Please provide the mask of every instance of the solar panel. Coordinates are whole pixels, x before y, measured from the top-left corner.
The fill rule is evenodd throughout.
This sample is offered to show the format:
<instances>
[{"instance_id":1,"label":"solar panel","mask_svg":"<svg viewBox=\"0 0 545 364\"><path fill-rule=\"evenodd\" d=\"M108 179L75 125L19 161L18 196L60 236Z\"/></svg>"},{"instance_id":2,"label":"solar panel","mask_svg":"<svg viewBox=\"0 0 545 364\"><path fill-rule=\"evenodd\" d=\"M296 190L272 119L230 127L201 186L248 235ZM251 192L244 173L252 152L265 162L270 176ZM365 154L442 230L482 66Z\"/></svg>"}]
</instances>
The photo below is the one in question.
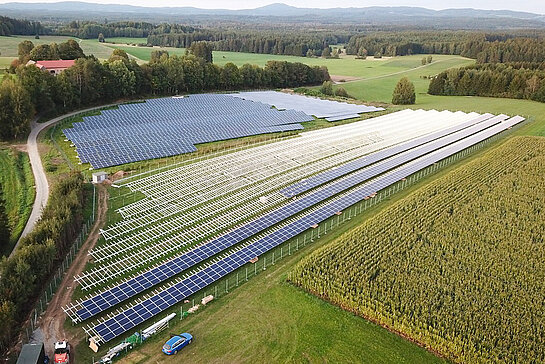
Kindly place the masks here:
<instances>
[{"instance_id":1,"label":"solar panel","mask_svg":"<svg viewBox=\"0 0 545 364\"><path fill-rule=\"evenodd\" d=\"M168 288L149 298L93 326L91 330L100 336L102 342L106 342L133 328L146 320L151 316L150 311L159 312L165 309L157 306L157 301L164 301L173 305L210 284L202 278L208 270L216 273L214 281L225 276L231 272L247 263L250 258L260 255L302 232L333 215L337 211L341 211L364 199L371 194L387 187L403 178L407 177L416 172L511 127L525 119L517 116L488 128L468 137L455 142L386 173L359 187L336 200L316 210L245 247L215 262L208 267L177 282Z\"/></svg>"},{"instance_id":2,"label":"solar panel","mask_svg":"<svg viewBox=\"0 0 545 364\"><path fill-rule=\"evenodd\" d=\"M123 294L110 298L109 307L112 307L130 297L137 295L152 286L151 277L155 276L157 281L164 281L228 248L233 246L317 204L358 185L365 181L380 175L422 156L488 128L506 119L503 115L491 118L487 115L472 121L473 125L449 134L454 128L447 129L447 135L421 144L421 141L417 142L417 146L360 170L341 180L335 182L322 189L300 198L270 212L230 231L206 244L201 245L150 270L127 281L128 287L123 290ZM78 319L84 320L97 314L94 309L96 300L101 298L105 293L101 293L81 302L80 307L76 312Z\"/></svg>"},{"instance_id":3,"label":"solar panel","mask_svg":"<svg viewBox=\"0 0 545 364\"><path fill-rule=\"evenodd\" d=\"M74 123L72 128L63 130L66 137L75 145L81 162L91 164L93 168L100 168L143 160L170 156L196 151L195 144L238 138L259 134L293 131L303 129L301 123L313 120L310 116L294 110L280 111L264 104L242 100L225 94L203 94L180 98L168 98L148 100L142 103L122 105L116 110L105 110L100 115L84 117L84 121Z\"/></svg>"}]
</instances>

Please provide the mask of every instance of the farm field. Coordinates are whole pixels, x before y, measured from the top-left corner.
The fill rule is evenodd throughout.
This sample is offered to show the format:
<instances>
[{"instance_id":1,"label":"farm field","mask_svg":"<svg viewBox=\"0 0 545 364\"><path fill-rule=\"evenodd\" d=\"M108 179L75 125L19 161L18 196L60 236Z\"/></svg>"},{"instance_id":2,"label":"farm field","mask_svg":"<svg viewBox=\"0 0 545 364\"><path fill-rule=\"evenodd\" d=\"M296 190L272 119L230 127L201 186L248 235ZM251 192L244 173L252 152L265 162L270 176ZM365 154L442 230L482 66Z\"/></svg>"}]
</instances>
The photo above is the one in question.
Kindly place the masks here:
<instances>
[{"instance_id":1,"label":"farm field","mask_svg":"<svg viewBox=\"0 0 545 364\"><path fill-rule=\"evenodd\" d=\"M544 266L545 248L543 241L545 225L535 217L544 204L545 183L540 177L545 167L545 139L540 137L515 137L477 159L432 182L408 197L394 204L326 247L303 259L290 275L291 281L307 290L347 309L393 328L457 361L466 362L495 362L499 360L527 362L545 360L542 343L543 327Z\"/></svg>"},{"instance_id":2,"label":"farm field","mask_svg":"<svg viewBox=\"0 0 545 364\"><path fill-rule=\"evenodd\" d=\"M109 38L105 38L105 43L108 44L143 44L147 43L147 38L145 37L141 38L121 37L113 37Z\"/></svg>"},{"instance_id":3,"label":"farm field","mask_svg":"<svg viewBox=\"0 0 545 364\"><path fill-rule=\"evenodd\" d=\"M313 66L326 66L331 74L350 77L377 77L418 68L421 75L433 75L448 68L472 64L474 61L460 56L440 55L433 55L435 63L422 67L421 62L423 55L419 55L379 59L369 58L365 60L359 60L352 56L345 56L339 59L312 58L281 55L246 53L235 52L213 51L213 63L220 65L231 62L239 66L248 63L263 66L270 60L274 60L304 63ZM145 47L105 44L107 46L124 50L129 54L144 61L150 61L151 52L159 49L168 51L172 55L185 55L185 48L160 47ZM96 41L87 40L91 43Z\"/></svg>"},{"instance_id":4,"label":"farm field","mask_svg":"<svg viewBox=\"0 0 545 364\"><path fill-rule=\"evenodd\" d=\"M8 255L17 241L24 228L31 211L35 193L34 188L34 181L29 161L28 155L24 152L20 152L14 149L0 149L0 186L5 203L11 230L10 242L10 246L4 246L0 247L0 256Z\"/></svg>"},{"instance_id":5,"label":"farm field","mask_svg":"<svg viewBox=\"0 0 545 364\"><path fill-rule=\"evenodd\" d=\"M0 36L0 56L12 59L17 58L18 44L25 40L29 40L33 42L35 46L42 44L49 44L53 42L58 43L64 42L69 39L74 39L79 42L80 46L86 55L92 54L101 59L108 59L112 52L111 48L104 45L96 40L81 40L76 38L64 36L40 36L40 39L35 39L34 36L12 36L8 37L4 36Z\"/></svg>"}]
</instances>

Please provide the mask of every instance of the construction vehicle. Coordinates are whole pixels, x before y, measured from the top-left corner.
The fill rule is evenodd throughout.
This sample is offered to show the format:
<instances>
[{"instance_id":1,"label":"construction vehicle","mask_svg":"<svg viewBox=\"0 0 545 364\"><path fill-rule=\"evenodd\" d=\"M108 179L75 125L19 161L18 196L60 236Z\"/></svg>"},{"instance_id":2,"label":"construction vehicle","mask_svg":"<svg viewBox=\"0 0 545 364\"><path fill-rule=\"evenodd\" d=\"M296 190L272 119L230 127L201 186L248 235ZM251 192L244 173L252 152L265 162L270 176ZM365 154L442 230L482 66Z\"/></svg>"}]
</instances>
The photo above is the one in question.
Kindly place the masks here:
<instances>
[{"instance_id":1,"label":"construction vehicle","mask_svg":"<svg viewBox=\"0 0 545 364\"><path fill-rule=\"evenodd\" d=\"M55 349L54 354L54 364L69 364L70 360L70 346L66 340L62 341L59 341L55 343L54 348Z\"/></svg>"}]
</instances>

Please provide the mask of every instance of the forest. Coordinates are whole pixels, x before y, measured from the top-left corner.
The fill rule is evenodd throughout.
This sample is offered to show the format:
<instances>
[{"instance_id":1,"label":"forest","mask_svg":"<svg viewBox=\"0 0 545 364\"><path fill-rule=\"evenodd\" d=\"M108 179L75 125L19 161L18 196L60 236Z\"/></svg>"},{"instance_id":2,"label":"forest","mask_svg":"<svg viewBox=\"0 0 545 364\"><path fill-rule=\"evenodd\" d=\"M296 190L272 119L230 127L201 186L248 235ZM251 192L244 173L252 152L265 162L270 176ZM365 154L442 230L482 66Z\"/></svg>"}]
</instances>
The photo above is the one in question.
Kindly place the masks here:
<instances>
[{"instance_id":1,"label":"forest","mask_svg":"<svg viewBox=\"0 0 545 364\"><path fill-rule=\"evenodd\" d=\"M405 32L382 32L353 35L346 46L347 54L362 55L401 56L415 54L442 54L459 55L477 60L478 63L526 62L545 62L545 33L538 31L514 31L508 34L502 33L469 32L463 31L407 31Z\"/></svg>"},{"instance_id":2,"label":"forest","mask_svg":"<svg viewBox=\"0 0 545 364\"><path fill-rule=\"evenodd\" d=\"M167 28L159 28L149 35L147 43L153 46L188 47L195 41L206 41L210 42L214 50L227 51L301 56L321 56L324 48L349 41L350 32L327 32L305 31L295 32L249 31L233 30L232 31L193 29L189 31L179 27L169 27Z\"/></svg>"},{"instance_id":3,"label":"forest","mask_svg":"<svg viewBox=\"0 0 545 364\"><path fill-rule=\"evenodd\" d=\"M435 180L370 218L361 225L303 259L289 275L289 279L306 290L344 308L387 327L456 362L477 363L536 363L545 361L543 314L545 289L545 222L539 218L545 204L545 182L541 173L545 167L545 141L540 137L514 137L481 157Z\"/></svg>"},{"instance_id":4,"label":"forest","mask_svg":"<svg viewBox=\"0 0 545 364\"><path fill-rule=\"evenodd\" d=\"M482 96L501 97L521 99L529 99L545 103L545 62L538 63L526 62L515 62L511 63L491 63L479 64L459 69L451 69L434 76L430 82L428 93L434 95L455 96Z\"/></svg>"},{"instance_id":5,"label":"forest","mask_svg":"<svg viewBox=\"0 0 545 364\"><path fill-rule=\"evenodd\" d=\"M10 18L4 16L0 16L0 36L23 35L32 35L47 34L51 31L47 28L42 26L40 22L24 20Z\"/></svg>"},{"instance_id":6,"label":"forest","mask_svg":"<svg viewBox=\"0 0 545 364\"><path fill-rule=\"evenodd\" d=\"M327 68L281 61L269 61L263 68L247 64L239 67L231 62L221 67L211 63L211 49L203 44L197 44L189 49L196 53L183 56L171 56L165 51L153 51L150 63L138 65L135 60L131 60L123 50L116 49L108 60L103 62L92 56L77 58L75 65L66 70L56 77L33 66L25 66L26 59L51 59L50 52L54 49L63 49L72 55L83 54L76 41L70 40L58 45L41 45L35 48L29 40L20 44L18 64L14 71L17 77L6 76L0 86L0 138L4 140L21 137L28 131L30 120L36 112L43 115L58 114L85 106L110 102L121 99L131 99L148 96L167 96L181 93L226 90L294 87L308 85L319 85L330 78Z\"/></svg>"}]
</instances>

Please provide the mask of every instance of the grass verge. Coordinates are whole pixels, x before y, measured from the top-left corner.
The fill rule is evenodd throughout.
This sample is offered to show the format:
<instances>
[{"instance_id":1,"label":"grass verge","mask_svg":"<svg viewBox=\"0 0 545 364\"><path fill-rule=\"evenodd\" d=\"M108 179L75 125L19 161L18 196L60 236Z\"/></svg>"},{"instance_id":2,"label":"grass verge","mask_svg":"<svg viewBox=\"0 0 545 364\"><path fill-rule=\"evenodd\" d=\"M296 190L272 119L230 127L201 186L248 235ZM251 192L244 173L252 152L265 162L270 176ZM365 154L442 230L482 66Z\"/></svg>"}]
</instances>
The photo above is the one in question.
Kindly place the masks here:
<instances>
[{"instance_id":1,"label":"grass verge","mask_svg":"<svg viewBox=\"0 0 545 364\"><path fill-rule=\"evenodd\" d=\"M19 151L14 148L7 148L5 149L0 149L0 183L8 217L11 232L10 237L10 245L0 247L0 256L6 256L10 253L20 236L30 215L35 196L34 181L28 155L27 153Z\"/></svg>"}]
</instances>

